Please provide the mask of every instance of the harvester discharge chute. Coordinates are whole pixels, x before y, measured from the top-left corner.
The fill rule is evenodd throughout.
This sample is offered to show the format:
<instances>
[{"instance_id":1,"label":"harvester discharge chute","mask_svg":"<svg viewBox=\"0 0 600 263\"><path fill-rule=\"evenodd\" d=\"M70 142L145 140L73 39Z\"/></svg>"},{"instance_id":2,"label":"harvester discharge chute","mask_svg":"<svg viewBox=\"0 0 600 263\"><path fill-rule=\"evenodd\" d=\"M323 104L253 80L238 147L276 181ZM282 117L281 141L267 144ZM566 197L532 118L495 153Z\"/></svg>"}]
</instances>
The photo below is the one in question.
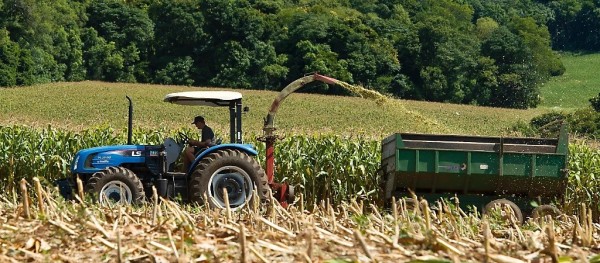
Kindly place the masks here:
<instances>
[{"instance_id":1,"label":"harvester discharge chute","mask_svg":"<svg viewBox=\"0 0 600 263\"><path fill-rule=\"evenodd\" d=\"M281 138L275 134L275 116L279 107L285 98L286 98L292 93L310 83L315 81L319 81L328 84L335 84L339 85L340 81L336 79L314 73L314 74L302 77L289 84L282 90L280 92L271 105L268 113L264 120L263 136L257 139L266 143L266 165L265 170L269 184L276 197L285 207L290 200L293 200L294 192L293 187L283 183L278 183L274 182L274 172L275 168L274 153L274 147L276 139L277 140Z\"/></svg>"}]
</instances>

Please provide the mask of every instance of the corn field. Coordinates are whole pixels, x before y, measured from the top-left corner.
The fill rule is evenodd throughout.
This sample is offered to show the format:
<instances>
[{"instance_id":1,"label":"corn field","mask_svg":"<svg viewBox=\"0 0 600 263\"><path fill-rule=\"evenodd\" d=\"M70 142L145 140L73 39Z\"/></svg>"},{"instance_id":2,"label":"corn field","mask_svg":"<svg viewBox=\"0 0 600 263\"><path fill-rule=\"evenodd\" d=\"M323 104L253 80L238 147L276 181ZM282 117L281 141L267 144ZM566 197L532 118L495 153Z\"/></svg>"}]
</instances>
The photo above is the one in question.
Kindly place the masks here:
<instances>
[{"instance_id":1,"label":"corn field","mask_svg":"<svg viewBox=\"0 0 600 263\"><path fill-rule=\"evenodd\" d=\"M50 183L57 179L68 176L70 163L77 150L104 145L126 144L126 131L117 131L109 127L102 127L84 130L78 133L66 130L49 127L39 130L23 126L0 127L0 175L3 191L15 187L15 183L22 179L30 179L37 176L47 183ZM151 133L135 130L135 143L155 143L161 140L167 132L161 131Z\"/></svg>"},{"instance_id":2,"label":"corn field","mask_svg":"<svg viewBox=\"0 0 600 263\"><path fill-rule=\"evenodd\" d=\"M322 200L328 200L333 203L338 204L353 197L369 201L377 200L378 180L376 172L380 164L380 143L362 138L344 138L325 135L321 136L294 136L278 142L275 147L276 174L277 180L301 187L295 191L302 192L308 201L313 203ZM257 143L259 153L265 153L264 144ZM264 160L264 155L259 155L259 161Z\"/></svg>"},{"instance_id":3,"label":"corn field","mask_svg":"<svg viewBox=\"0 0 600 263\"><path fill-rule=\"evenodd\" d=\"M376 174L380 157L379 143L362 138L350 138L344 139L330 135L320 136L292 136L277 142L275 155L277 179L299 187L296 191L304 194L307 202L313 204L323 199L336 203L356 197L366 200L373 200L376 196L377 179ZM3 190L13 189L19 180L24 179L29 180L34 177L42 178L43 184L51 184L54 180L68 176L70 163L77 150L98 146L126 144L127 130L118 130L108 127L101 127L84 130L78 133L50 127L38 130L22 126L0 127L0 140L1 144L0 159L0 178ZM174 137L178 131L159 130L151 132L139 129L133 131L133 144L161 144L167 136ZM259 151L258 162L264 163L265 144L256 140L256 136L247 136ZM197 132L186 130L189 135Z\"/></svg>"},{"instance_id":4,"label":"corn field","mask_svg":"<svg viewBox=\"0 0 600 263\"><path fill-rule=\"evenodd\" d=\"M0 262L89 262L329 262L600 262L600 225L593 221L598 216L600 184L595 180L600 168L600 150L589 147L583 140L570 144L570 176L562 215L554 219L550 217L531 219L520 225L511 214L499 209L485 216L462 211L457 204L443 200L429 204L424 199L416 206L410 208L404 200L395 200L389 209L383 210L373 202L377 197L377 172L380 156L380 142L357 137L341 137L329 135L291 136L276 143L276 172L279 179L300 187L298 200L285 210L273 198L263 205L246 206L241 211L212 210L204 206L192 206L161 199L156 195L140 206L99 206L83 193L73 201L64 201L51 184L53 180L69 175L70 160L79 149L103 145L122 144L126 142L126 131L103 127L75 132L49 127L39 130L21 126L0 127L0 168L1 188L6 194L0 195ZM134 144L157 144L178 131L160 130L156 132L134 130ZM260 153L264 152L264 144L253 141ZM259 155L259 161L264 163L264 155Z\"/></svg>"},{"instance_id":5,"label":"corn field","mask_svg":"<svg viewBox=\"0 0 600 263\"><path fill-rule=\"evenodd\" d=\"M330 135L311 135L309 136L290 136L276 143L275 149L276 171L277 180L298 186L296 192L303 194L307 205L314 206L323 200L335 204L354 199L371 203L378 199L378 182L377 172L380 162L380 142L360 137L342 137ZM126 144L126 131L104 126L76 132L50 127L35 129L23 126L0 127L0 188L4 191L11 191L21 179L31 180L34 176L40 178L45 185L51 185L54 180L68 176L70 163L74 155L78 150L96 146ZM586 204L592 211L595 219L600 217L600 181L596 179L600 174L600 150L591 147L584 141L576 141L570 145L569 182L562 209L564 213L572 214L578 211L580 204ZM179 131L169 131L163 128L153 132L137 128L133 133L133 144L160 144L167 137L173 137ZM256 146L259 153L258 159L260 163L264 163L264 144L255 140L255 136L249 135L250 142ZM189 134L195 134L195 131L183 130Z\"/></svg>"},{"instance_id":6,"label":"corn field","mask_svg":"<svg viewBox=\"0 0 600 263\"><path fill-rule=\"evenodd\" d=\"M586 141L577 141L569 145L569 181L566 192L564 210L568 212L576 211L579 204L588 204L593 212L594 218L600 218L600 149L596 149L589 147Z\"/></svg>"}]
</instances>

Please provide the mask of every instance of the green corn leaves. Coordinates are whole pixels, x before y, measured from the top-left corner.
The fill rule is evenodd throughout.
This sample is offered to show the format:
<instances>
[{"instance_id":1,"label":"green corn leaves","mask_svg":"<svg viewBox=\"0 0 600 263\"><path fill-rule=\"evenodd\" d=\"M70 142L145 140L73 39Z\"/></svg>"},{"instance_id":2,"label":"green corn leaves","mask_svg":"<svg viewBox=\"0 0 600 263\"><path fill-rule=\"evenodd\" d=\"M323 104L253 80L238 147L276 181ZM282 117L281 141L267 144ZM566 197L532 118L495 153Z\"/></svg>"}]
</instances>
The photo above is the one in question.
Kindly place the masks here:
<instances>
[{"instance_id":1,"label":"green corn leaves","mask_svg":"<svg viewBox=\"0 0 600 263\"><path fill-rule=\"evenodd\" d=\"M580 204L585 203L592 211L596 219L600 214L600 181L595 178L600 176L600 150L591 147L583 141L578 141L569 145L569 181L565 198L565 207L563 212L567 212L572 213L576 212Z\"/></svg>"},{"instance_id":2,"label":"green corn leaves","mask_svg":"<svg viewBox=\"0 0 600 263\"><path fill-rule=\"evenodd\" d=\"M276 169L276 179L298 187L295 193L303 193L305 200L312 205L326 198L334 204L350 198L358 198L370 200L375 199L377 184L376 172L380 162L380 142L359 138L343 138L331 135L293 136L277 142L275 147ZM12 189L21 178L30 179L35 176L46 179L48 183L69 175L69 167L76 152L82 149L99 146L127 144L127 133L125 129L119 130L106 126L75 132L48 127L39 130L23 126L0 127L0 188ZM164 138L175 135L178 131L168 131L164 129L154 131L135 129L133 133L133 144L161 144ZM248 142L255 145L259 153L258 160L264 164L265 145L255 140ZM186 130L187 134L195 135L196 131Z\"/></svg>"},{"instance_id":3,"label":"green corn leaves","mask_svg":"<svg viewBox=\"0 0 600 263\"><path fill-rule=\"evenodd\" d=\"M313 135L311 136L293 136L277 142L275 146L275 174L277 181L282 181L292 185L298 185L302 187L296 189L296 193L303 193L306 201L313 204L327 198L331 202L336 204L351 198L358 198L372 201L377 198L378 180L376 172L380 164L380 157L381 147L379 142L357 137L344 138L332 135ZM264 144L257 144L260 153L264 153ZM259 160L264 163L264 155L259 155Z\"/></svg>"},{"instance_id":4,"label":"green corn leaves","mask_svg":"<svg viewBox=\"0 0 600 263\"><path fill-rule=\"evenodd\" d=\"M76 133L71 131L56 129L49 126L41 130L34 129L23 126L16 126L8 127L0 126L0 189L4 190L13 188L19 180L23 178L30 179L35 176L45 179L50 182L68 175L71 161L78 150L93 147L107 145L126 144L126 131L116 131L109 127L100 127L86 130ZM159 143L167 132L163 131L148 133L137 129L133 135L134 143Z\"/></svg>"},{"instance_id":5,"label":"green corn leaves","mask_svg":"<svg viewBox=\"0 0 600 263\"><path fill-rule=\"evenodd\" d=\"M360 137L343 137L331 135L295 135L276 142L275 147L275 171L276 181L283 182L296 186L296 194L302 193L307 204L311 205L326 200L333 204L354 198L371 202L378 198L380 180L377 176L377 171L380 165L381 151L380 142ZM21 178L30 179L35 176L46 179L46 184L69 175L69 167L76 152L82 149L99 146L126 144L128 135L125 129L119 130L106 126L76 132L53 128L49 126L41 130L23 126L0 127L0 190L12 189ZM596 217L600 214L600 181L595 178L600 176L600 150L592 148L584 142L575 142L570 145L569 168L569 179L563 211L568 213L576 211L581 203L589 204ZM133 130L133 143L153 145L162 143L165 137L174 137L178 130L172 131L162 128L154 131L139 129ZM257 158L261 164L265 163L265 144L254 140L248 142L255 145L259 154ZM194 130L184 130L189 135L198 135ZM257 136L245 136L251 138Z\"/></svg>"}]
</instances>

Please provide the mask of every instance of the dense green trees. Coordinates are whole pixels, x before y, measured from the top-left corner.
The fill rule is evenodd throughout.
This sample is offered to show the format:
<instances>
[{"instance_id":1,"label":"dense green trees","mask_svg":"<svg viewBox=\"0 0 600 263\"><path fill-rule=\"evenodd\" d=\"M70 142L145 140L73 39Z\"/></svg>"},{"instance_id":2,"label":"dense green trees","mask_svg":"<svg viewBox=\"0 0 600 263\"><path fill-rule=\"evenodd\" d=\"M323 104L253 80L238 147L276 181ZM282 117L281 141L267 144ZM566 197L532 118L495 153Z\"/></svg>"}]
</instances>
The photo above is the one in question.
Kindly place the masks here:
<instances>
[{"instance_id":1,"label":"dense green trees","mask_svg":"<svg viewBox=\"0 0 600 263\"><path fill-rule=\"evenodd\" d=\"M600 17L596 11L599 4L591 0L546 1L538 0L421 0L190 0L159 1L155 0L120 1L114 0L0 0L0 86L29 85L42 82L92 80L157 83L181 85L204 85L277 90L298 77L311 72L317 72L401 98L517 108L535 107L539 103L538 86L550 77L562 74L564 69L557 54L550 48L597 50L600 37ZM314 85L303 90L333 94L346 94L338 87Z\"/></svg>"},{"instance_id":2,"label":"dense green trees","mask_svg":"<svg viewBox=\"0 0 600 263\"><path fill-rule=\"evenodd\" d=\"M592 0L562 0L558 1L547 1L547 5L552 11L552 17L548 23L548 27L552 35L553 46L558 49L567 50L571 50L600 51L600 15L600 2Z\"/></svg>"}]
</instances>

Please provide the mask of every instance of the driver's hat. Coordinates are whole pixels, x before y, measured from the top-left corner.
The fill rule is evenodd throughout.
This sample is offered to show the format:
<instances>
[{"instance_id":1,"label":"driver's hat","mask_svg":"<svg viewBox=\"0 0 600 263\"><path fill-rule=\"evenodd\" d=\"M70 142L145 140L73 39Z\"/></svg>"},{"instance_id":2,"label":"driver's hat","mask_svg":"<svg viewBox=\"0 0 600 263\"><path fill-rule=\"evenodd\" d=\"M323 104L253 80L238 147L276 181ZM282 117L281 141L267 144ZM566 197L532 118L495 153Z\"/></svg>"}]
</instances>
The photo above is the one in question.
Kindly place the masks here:
<instances>
[{"instance_id":1,"label":"driver's hat","mask_svg":"<svg viewBox=\"0 0 600 263\"><path fill-rule=\"evenodd\" d=\"M193 124L197 124L195 123L200 122L204 123L205 121L205 119L201 116L197 116L193 119L195 120L191 123Z\"/></svg>"}]
</instances>

